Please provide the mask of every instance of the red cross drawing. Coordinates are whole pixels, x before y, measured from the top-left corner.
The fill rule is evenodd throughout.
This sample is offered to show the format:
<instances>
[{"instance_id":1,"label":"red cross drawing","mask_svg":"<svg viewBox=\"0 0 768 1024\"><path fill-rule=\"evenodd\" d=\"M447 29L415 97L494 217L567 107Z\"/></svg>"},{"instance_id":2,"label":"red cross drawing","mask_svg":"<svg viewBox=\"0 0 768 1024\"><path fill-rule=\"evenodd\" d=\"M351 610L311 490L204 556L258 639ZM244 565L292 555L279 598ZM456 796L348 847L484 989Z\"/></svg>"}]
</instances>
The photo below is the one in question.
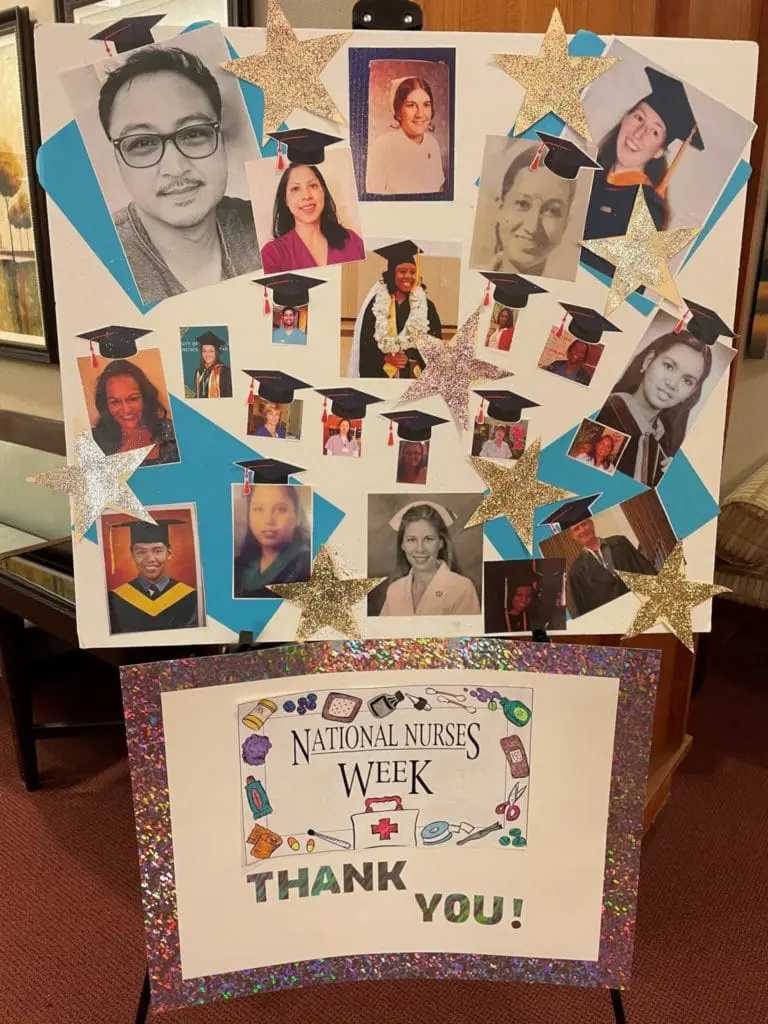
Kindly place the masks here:
<instances>
[{"instance_id":1,"label":"red cross drawing","mask_svg":"<svg viewBox=\"0 0 768 1024\"><path fill-rule=\"evenodd\" d=\"M381 840L389 840L392 835L399 832L399 828L398 824L394 823L393 824L388 817L379 819L378 823L371 827L371 832L377 834Z\"/></svg>"}]
</instances>

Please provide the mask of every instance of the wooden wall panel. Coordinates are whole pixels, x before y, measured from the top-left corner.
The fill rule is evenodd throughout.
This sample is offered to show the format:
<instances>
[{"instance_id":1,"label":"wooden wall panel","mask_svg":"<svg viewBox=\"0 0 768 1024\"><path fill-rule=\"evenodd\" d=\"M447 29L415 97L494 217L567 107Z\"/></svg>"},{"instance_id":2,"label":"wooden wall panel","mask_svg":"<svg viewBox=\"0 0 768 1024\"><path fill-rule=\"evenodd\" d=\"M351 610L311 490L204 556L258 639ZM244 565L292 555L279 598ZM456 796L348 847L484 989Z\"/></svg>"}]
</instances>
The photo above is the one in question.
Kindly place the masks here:
<instances>
[{"instance_id":1,"label":"wooden wall panel","mask_svg":"<svg viewBox=\"0 0 768 1024\"><path fill-rule=\"evenodd\" d=\"M425 29L432 30L515 32L545 32L554 5L540 0L420 0L425 17ZM619 33L639 35L654 35L658 3L674 3L676 0L560 0L558 6L569 34L580 28L600 33Z\"/></svg>"}]
</instances>

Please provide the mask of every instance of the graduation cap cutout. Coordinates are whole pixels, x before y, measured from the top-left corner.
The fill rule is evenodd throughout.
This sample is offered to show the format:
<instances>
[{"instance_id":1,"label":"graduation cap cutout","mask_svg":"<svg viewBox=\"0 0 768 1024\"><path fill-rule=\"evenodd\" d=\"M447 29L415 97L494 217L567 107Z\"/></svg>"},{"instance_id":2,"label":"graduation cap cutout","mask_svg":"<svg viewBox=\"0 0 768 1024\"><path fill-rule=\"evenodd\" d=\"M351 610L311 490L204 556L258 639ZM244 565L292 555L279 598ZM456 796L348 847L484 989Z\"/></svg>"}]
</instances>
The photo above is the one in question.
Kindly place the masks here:
<instances>
[{"instance_id":1,"label":"graduation cap cutout","mask_svg":"<svg viewBox=\"0 0 768 1024\"><path fill-rule=\"evenodd\" d=\"M706 344L713 345L721 336L735 339L736 335L716 312L690 300L684 299L688 312L675 328L675 332L679 333L684 329L694 337Z\"/></svg>"},{"instance_id":2,"label":"graduation cap cutout","mask_svg":"<svg viewBox=\"0 0 768 1024\"><path fill-rule=\"evenodd\" d=\"M505 423L515 423L520 420L523 410L530 408L539 407L539 403L534 402L507 390L489 389L473 389L481 398L481 405L475 422L479 424L484 423L485 415L483 410L484 402L488 402L488 416Z\"/></svg>"},{"instance_id":3,"label":"graduation cap cutout","mask_svg":"<svg viewBox=\"0 0 768 1024\"><path fill-rule=\"evenodd\" d=\"M542 520L540 525L549 525L554 533L562 532L593 516L591 507L601 496L601 492L593 495L570 500L548 515Z\"/></svg>"},{"instance_id":4,"label":"graduation cap cutout","mask_svg":"<svg viewBox=\"0 0 768 1024\"><path fill-rule=\"evenodd\" d=\"M131 546L138 543L163 543L170 547L169 534L170 526L185 525L185 521L177 518L162 518L156 517L156 523L149 523L142 521L137 521L115 524L110 527L110 531L125 528L130 529L130 542Z\"/></svg>"},{"instance_id":5,"label":"graduation cap cutout","mask_svg":"<svg viewBox=\"0 0 768 1024\"><path fill-rule=\"evenodd\" d=\"M493 298L506 307L516 309L521 309L525 307L530 296L541 293L546 294L547 290L535 284L516 274L508 274L493 272L483 272L482 274L488 281L485 294L484 305L488 306L490 297L490 286L494 286Z\"/></svg>"},{"instance_id":6,"label":"graduation cap cutout","mask_svg":"<svg viewBox=\"0 0 768 1024\"><path fill-rule=\"evenodd\" d=\"M285 273L254 280L254 283L264 286L264 315L271 313L267 293L267 287L272 290L275 304L283 307L308 305L310 297L310 290L318 286L326 284L326 280L314 278L292 273Z\"/></svg>"},{"instance_id":7,"label":"graduation cap cutout","mask_svg":"<svg viewBox=\"0 0 768 1024\"><path fill-rule=\"evenodd\" d=\"M440 424L447 423L446 419L416 410L401 411L381 414L389 420L388 446L393 446L393 425L396 424L398 436L402 440L418 442L430 441L432 429Z\"/></svg>"},{"instance_id":8,"label":"graduation cap cutout","mask_svg":"<svg viewBox=\"0 0 768 1024\"><path fill-rule=\"evenodd\" d=\"M343 141L340 137L334 136L308 128L300 128L267 133L271 138L278 142L279 151L278 160L278 170L282 170L282 147L285 146L288 160L290 164L297 163L307 165L314 165L322 163L325 158L325 147Z\"/></svg>"},{"instance_id":9,"label":"graduation cap cutout","mask_svg":"<svg viewBox=\"0 0 768 1024\"><path fill-rule=\"evenodd\" d=\"M562 179L571 180L575 179L582 168L589 168L600 169L602 165L574 143L567 139L544 132L538 131L536 133L541 141L535 158L531 166L531 170L536 170L541 162L553 173Z\"/></svg>"},{"instance_id":10,"label":"graduation cap cutout","mask_svg":"<svg viewBox=\"0 0 768 1024\"><path fill-rule=\"evenodd\" d=\"M365 393L353 388L343 387L325 389L316 389L324 398L322 422L327 422L327 399L331 399L331 413L335 416L347 419L363 419L367 413L367 405L383 401L383 399Z\"/></svg>"},{"instance_id":11,"label":"graduation cap cutout","mask_svg":"<svg viewBox=\"0 0 768 1024\"><path fill-rule=\"evenodd\" d=\"M197 342L198 346L202 349L203 346L208 345L214 346L218 351L222 348L227 348L227 342L211 331L207 331L198 337Z\"/></svg>"},{"instance_id":12,"label":"graduation cap cutout","mask_svg":"<svg viewBox=\"0 0 768 1024\"><path fill-rule=\"evenodd\" d=\"M392 270L397 266L401 264L412 264L418 267L418 256L423 254L423 250L411 240L406 239L372 250L378 255L386 260L388 269Z\"/></svg>"},{"instance_id":13,"label":"graduation cap cutout","mask_svg":"<svg viewBox=\"0 0 768 1024\"><path fill-rule=\"evenodd\" d=\"M154 40L151 30L166 14L122 18L94 34L89 39L103 41L108 51L108 43L112 43L118 53L123 53L139 47L152 44Z\"/></svg>"},{"instance_id":14,"label":"graduation cap cutout","mask_svg":"<svg viewBox=\"0 0 768 1024\"><path fill-rule=\"evenodd\" d=\"M570 316L569 332L577 339L589 344L598 343L601 339L604 332L621 332L621 330L599 313L591 308L561 302L560 304L566 312L556 333L556 337L562 337L566 319Z\"/></svg>"},{"instance_id":15,"label":"graduation cap cutout","mask_svg":"<svg viewBox=\"0 0 768 1024\"><path fill-rule=\"evenodd\" d=\"M97 367L94 345L98 346L99 354L106 359L126 358L137 354L136 340L152 332L150 330L114 325L109 325L96 330L79 333L76 337L89 341L92 366Z\"/></svg>"},{"instance_id":16,"label":"graduation cap cutout","mask_svg":"<svg viewBox=\"0 0 768 1024\"><path fill-rule=\"evenodd\" d=\"M703 151L705 147L700 133L684 86L682 82L650 66L645 66L645 71L651 86L651 93L644 97L643 102L647 103L658 115L663 120L667 130L665 148L674 140L680 140L688 143L696 150Z\"/></svg>"},{"instance_id":17,"label":"graduation cap cutout","mask_svg":"<svg viewBox=\"0 0 768 1024\"><path fill-rule=\"evenodd\" d=\"M294 399L294 391L311 387L312 386L282 371L264 370L244 370L251 378L251 387L248 400L249 404L253 404L254 398L254 381L259 381L259 397L267 401L279 404L290 404Z\"/></svg>"},{"instance_id":18,"label":"graduation cap cutout","mask_svg":"<svg viewBox=\"0 0 768 1024\"><path fill-rule=\"evenodd\" d=\"M271 458L237 461L235 465L243 468L244 474L242 494L247 495L251 493L252 481L261 484L287 484L289 476L306 471L302 468Z\"/></svg>"}]
</instances>

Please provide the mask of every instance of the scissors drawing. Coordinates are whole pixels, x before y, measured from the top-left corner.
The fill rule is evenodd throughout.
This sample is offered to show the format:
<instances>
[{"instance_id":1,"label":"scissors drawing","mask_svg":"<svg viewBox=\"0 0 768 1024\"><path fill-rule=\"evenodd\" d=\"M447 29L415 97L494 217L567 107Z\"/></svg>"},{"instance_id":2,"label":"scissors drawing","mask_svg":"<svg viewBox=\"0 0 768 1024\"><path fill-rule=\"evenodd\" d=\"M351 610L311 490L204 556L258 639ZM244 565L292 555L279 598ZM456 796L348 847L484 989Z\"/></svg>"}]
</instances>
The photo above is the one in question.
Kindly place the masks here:
<instances>
[{"instance_id":1,"label":"scissors drawing","mask_svg":"<svg viewBox=\"0 0 768 1024\"><path fill-rule=\"evenodd\" d=\"M527 787L518 782L509 792L507 800L496 807L496 814L505 814L507 822L513 822L520 816L521 810L518 803L522 798L526 791Z\"/></svg>"},{"instance_id":2,"label":"scissors drawing","mask_svg":"<svg viewBox=\"0 0 768 1024\"><path fill-rule=\"evenodd\" d=\"M477 710L475 706L467 705L467 696L464 694L457 694L438 690L433 687L427 687L426 693L437 697L437 703L447 704L458 707L470 714L476 714Z\"/></svg>"}]
</instances>

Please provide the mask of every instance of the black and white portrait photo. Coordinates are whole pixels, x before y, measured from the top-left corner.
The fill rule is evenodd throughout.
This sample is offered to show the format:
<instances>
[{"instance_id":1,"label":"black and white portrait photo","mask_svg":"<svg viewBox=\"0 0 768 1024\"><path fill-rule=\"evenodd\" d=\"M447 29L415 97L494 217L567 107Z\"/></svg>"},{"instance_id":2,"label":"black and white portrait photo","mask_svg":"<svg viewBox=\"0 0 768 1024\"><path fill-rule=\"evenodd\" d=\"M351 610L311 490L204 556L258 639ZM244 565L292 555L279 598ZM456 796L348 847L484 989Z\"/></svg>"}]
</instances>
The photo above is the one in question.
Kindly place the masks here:
<instances>
[{"instance_id":1,"label":"black and white portrait photo","mask_svg":"<svg viewBox=\"0 0 768 1024\"><path fill-rule=\"evenodd\" d=\"M573 178L562 177L549 169L541 159L538 142L501 136L487 136L485 146L470 257L470 268L481 270L574 280L579 262L580 250L593 171L585 168Z\"/></svg>"},{"instance_id":2,"label":"black and white portrait photo","mask_svg":"<svg viewBox=\"0 0 768 1024\"><path fill-rule=\"evenodd\" d=\"M374 494L368 496L368 575L388 578L368 596L368 614L375 616L398 616L479 615L482 578L482 527L463 528L478 504L478 496L473 494Z\"/></svg>"},{"instance_id":3,"label":"black and white portrait photo","mask_svg":"<svg viewBox=\"0 0 768 1024\"><path fill-rule=\"evenodd\" d=\"M258 158L259 150L237 80L218 68L230 56L220 27L212 24L161 43L135 49L96 65L88 65L62 73L61 78L142 301L147 304L257 270L261 264L243 162Z\"/></svg>"}]
</instances>

